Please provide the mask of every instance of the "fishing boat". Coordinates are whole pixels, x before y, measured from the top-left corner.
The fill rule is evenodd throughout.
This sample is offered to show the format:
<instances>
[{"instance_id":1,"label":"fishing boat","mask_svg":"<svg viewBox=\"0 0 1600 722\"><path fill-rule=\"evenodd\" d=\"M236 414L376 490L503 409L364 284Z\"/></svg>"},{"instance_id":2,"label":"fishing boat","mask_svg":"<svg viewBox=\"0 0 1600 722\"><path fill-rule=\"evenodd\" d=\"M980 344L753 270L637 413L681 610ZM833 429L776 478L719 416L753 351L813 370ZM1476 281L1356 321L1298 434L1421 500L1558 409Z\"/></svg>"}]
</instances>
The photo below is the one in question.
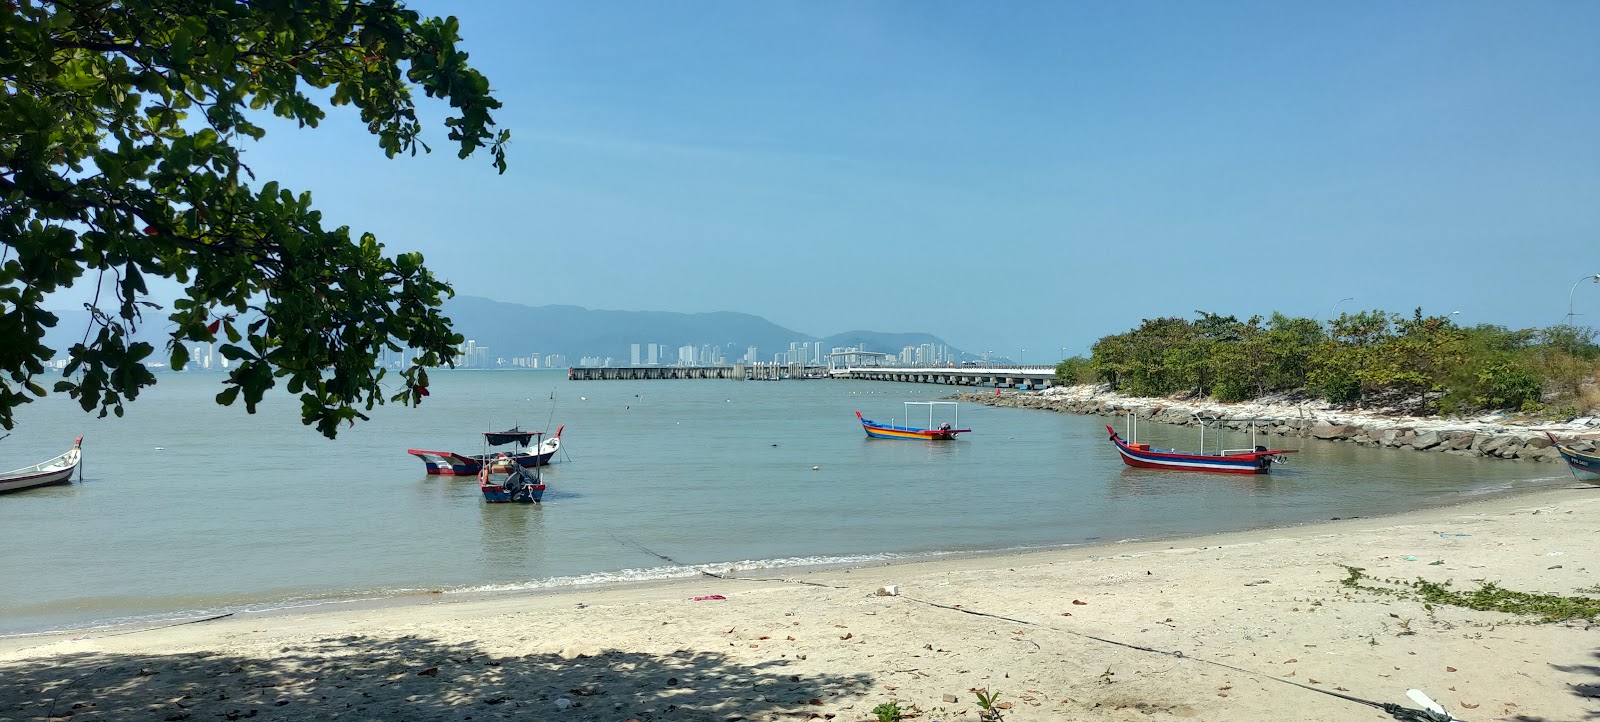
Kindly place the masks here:
<instances>
[{"instance_id":1,"label":"fishing boat","mask_svg":"<svg viewBox=\"0 0 1600 722\"><path fill-rule=\"evenodd\" d=\"M1200 451L1190 452L1156 448L1147 443L1137 443L1137 418L1130 414L1128 418L1129 439L1125 441L1111 425L1106 428L1124 463L1129 466L1141 468L1245 474L1268 474L1273 463L1282 463L1281 455L1296 452L1288 449L1272 449L1256 444L1257 428L1255 419L1241 420L1250 422L1250 448L1229 449L1221 447L1221 437L1219 433L1219 448L1215 451L1206 450L1205 431L1207 426L1219 426L1230 419L1203 419L1197 416L1201 431Z\"/></svg>"},{"instance_id":2,"label":"fishing boat","mask_svg":"<svg viewBox=\"0 0 1600 722\"><path fill-rule=\"evenodd\" d=\"M939 440L954 440L958 434L971 432L971 430L958 428L958 411L956 402L905 402L908 425L913 406L928 406L928 424L922 427L906 425L884 424L865 419L859 411L854 412L869 438ZM952 412L952 421L934 425L934 414L936 407L949 407Z\"/></svg>"},{"instance_id":3,"label":"fishing boat","mask_svg":"<svg viewBox=\"0 0 1600 722\"><path fill-rule=\"evenodd\" d=\"M501 452L523 467L536 467L550 464L560 449L563 426L557 428L553 437L534 444L533 438L543 436L543 432L529 432L516 429L500 432L483 432L486 447L516 444L516 450L512 452ZM492 457L499 457L502 453L485 453L472 455L412 448L408 453L422 460L429 475L475 475L482 469L484 461Z\"/></svg>"},{"instance_id":4,"label":"fishing boat","mask_svg":"<svg viewBox=\"0 0 1600 722\"><path fill-rule=\"evenodd\" d=\"M492 454L486 451L478 476L479 487L487 503L541 503L546 487L542 480L542 465L523 466L513 455L503 452ZM537 437L542 436L542 432L526 432L535 437L534 446L538 445ZM493 434L485 434L485 446L494 445L490 438Z\"/></svg>"},{"instance_id":5,"label":"fishing boat","mask_svg":"<svg viewBox=\"0 0 1600 722\"><path fill-rule=\"evenodd\" d=\"M1548 436L1560 455L1576 478L1583 481L1600 484L1600 453L1581 451L1572 446L1560 443L1552 433L1546 432Z\"/></svg>"},{"instance_id":6,"label":"fishing boat","mask_svg":"<svg viewBox=\"0 0 1600 722\"><path fill-rule=\"evenodd\" d=\"M52 459L31 466L0 474L0 493L54 484L70 482L71 475L79 468L81 457L81 448L82 436L80 435L68 451Z\"/></svg>"}]
</instances>

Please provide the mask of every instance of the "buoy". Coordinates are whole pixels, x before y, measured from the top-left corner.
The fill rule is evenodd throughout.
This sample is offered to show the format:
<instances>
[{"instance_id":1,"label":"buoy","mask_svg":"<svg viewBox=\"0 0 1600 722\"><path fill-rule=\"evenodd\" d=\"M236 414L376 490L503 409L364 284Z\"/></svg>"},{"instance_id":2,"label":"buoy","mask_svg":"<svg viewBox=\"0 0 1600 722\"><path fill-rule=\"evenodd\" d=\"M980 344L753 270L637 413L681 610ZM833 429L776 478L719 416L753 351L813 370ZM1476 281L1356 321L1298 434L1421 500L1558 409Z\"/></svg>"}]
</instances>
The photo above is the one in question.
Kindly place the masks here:
<instances>
[{"instance_id":1,"label":"buoy","mask_svg":"<svg viewBox=\"0 0 1600 722\"><path fill-rule=\"evenodd\" d=\"M584 396L580 396L580 400L582 401L586 401L588 397Z\"/></svg>"},{"instance_id":2,"label":"buoy","mask_svg":"<svg viewBox=\"0 0 1600 722\"><path fill-rule=\"evenodd\" d=\"M819 466L813 466L812 469L813 471L817 471L819 470Z\"/></svg>"}]
</instances>

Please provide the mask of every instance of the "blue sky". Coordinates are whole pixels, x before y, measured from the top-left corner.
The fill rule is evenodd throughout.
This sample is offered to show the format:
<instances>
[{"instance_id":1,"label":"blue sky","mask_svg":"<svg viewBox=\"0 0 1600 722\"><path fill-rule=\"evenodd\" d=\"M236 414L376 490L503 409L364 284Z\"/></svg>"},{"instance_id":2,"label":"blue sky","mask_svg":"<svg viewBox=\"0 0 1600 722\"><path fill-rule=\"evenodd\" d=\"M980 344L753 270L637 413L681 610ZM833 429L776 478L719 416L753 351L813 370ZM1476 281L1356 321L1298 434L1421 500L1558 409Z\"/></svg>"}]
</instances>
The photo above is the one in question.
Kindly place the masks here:
<instances>
[{"instance_id":1,"label":"blue sky","mask_svg":"<svg viewBox=\"0 0 1600 722\"><path fill-rule=\"evenodd\" d=\"M329 222L375 232L391 251L417 250L461 292L508 301L625 310L746 311L818 337L854 328L931 332L964 349L1048 362L1155 315L1288 313L1325 318L1343 297L1342 309L1461 311L1461 322L1531 326L1561 322L1573 281L1600 270L1600 8L1592 3L1417 2L1413 3L495 2L411 2L422 13L458 15L466 49L505 105L496 120L513 131L509 173L497 177L485 156L459 162L436 127L433 156L387 160L347 108L313 131L278 125L245 157L257 173L311 192ZM1585 283L1575 294L1580 321L1600 324L1600 286ZM444 108L424 102L424 118L439 119Z\"/></svg>"}]
</instances>

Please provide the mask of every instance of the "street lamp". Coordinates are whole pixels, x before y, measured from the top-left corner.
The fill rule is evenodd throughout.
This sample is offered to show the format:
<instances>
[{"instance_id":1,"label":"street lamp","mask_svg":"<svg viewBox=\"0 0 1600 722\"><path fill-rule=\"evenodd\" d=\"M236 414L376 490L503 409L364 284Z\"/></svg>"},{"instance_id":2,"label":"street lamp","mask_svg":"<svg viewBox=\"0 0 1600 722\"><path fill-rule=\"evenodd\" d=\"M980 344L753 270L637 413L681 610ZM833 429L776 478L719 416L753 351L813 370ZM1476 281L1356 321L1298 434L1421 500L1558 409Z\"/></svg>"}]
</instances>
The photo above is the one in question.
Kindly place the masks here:
<instances>
[{"instance_id":1,"label":"street lamp","mask_svg":"<svg viewBox=\"0 0 1600 722\"><path fill-rule=\"evenodd\" d=\"M1566 317L1565 325L1571 325L1572 318L1575 314L1573 310L1573 296L1577 286L1586 280L1591 280L1600 283L1600 273L1588 276L1582 277L1575 282L1569 292L1569 311Z\"/></svg>"},{"instance_id":2,"label":"street lamp","mask_svg":"<svg viewBox=\"0 0 1600 722\"><path fill-rule=\"evenodd\" d=\"M1346 301L1350 301L1355 300L1354 297L1346 297L1348 298L1343 298L1336 302L1330 312L1330 320L1337 318L1337 309L1339 305Z\"/></svg>"},{"instance_id":3,"label":"street lamp","mask_svg":"<svg viewBox=\"0 0 1600 722\"><path fill-rule=\"evenodd\" d=\"M1021 348L1019 354L1018 362L1018 366L1020 369L1023 365L1023 354L1025 354L1026 350L1025 348Z\"/></svg>"},{"instance_id":4,"label":"street lamp","mask_svg":"<svg viewBox=\"0 0 1600 722\"><path fill-rule=\"evenodd\" d=\"M1067 357L1066 352L1068 347L1062 346L1061 349L1061 359L1066 361Z\"/></svg>"}]
</instances>

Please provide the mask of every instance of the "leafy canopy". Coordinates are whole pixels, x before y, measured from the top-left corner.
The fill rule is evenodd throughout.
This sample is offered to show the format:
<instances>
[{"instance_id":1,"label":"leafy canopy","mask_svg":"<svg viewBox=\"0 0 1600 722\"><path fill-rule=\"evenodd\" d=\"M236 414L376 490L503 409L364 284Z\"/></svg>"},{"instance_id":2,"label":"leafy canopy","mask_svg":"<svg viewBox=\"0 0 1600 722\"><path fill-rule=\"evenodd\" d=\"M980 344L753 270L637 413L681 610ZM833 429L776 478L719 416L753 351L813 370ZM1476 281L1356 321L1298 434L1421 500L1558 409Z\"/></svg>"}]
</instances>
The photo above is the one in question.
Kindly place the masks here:
<instances>
[{"instance_id":1,"label":"leafy canopy","mask_svg":"<svg viewBox=\"0 0 1600 722\"><path fill-rule=\"evenodd\" d=\"M303 419L329 437L386 399L376 361L384 350L415 356L391 401L416 404L427 391L426 367L452 363L459 339L438 307L452 289L429 272L417 252L388 256L372 235L325 227L309 196L257 179L240 157L244 143L262 138L265 112L313 128L326 117L320 103L354 106L387 156L429 150L414 110L413 87L449 103L452 115L443 123L462 158L485 146L502 174L509 132L495 128L490 112L500 107L483 75L466 64L455 18L422 18L396 0L0 0L0 270L0 426L13 428L15 407L47 392L37 381L56 352L42 341L58 318L40 307L47 295L83 282L105 290L87 305L93 319L82 340L67 350L66 379L54 384L88 411L123 413L123 404L156 380L146 367L156 349L131 337L138 326L166 314L172 369L189 361L185 343L222 341L218 351L233 363L217 402L232 405L241 395L249 412L280 379L303 403ZM148 300L147 277L173 278L185 291L169 310Z\"/></svg>"}]
</instances>

